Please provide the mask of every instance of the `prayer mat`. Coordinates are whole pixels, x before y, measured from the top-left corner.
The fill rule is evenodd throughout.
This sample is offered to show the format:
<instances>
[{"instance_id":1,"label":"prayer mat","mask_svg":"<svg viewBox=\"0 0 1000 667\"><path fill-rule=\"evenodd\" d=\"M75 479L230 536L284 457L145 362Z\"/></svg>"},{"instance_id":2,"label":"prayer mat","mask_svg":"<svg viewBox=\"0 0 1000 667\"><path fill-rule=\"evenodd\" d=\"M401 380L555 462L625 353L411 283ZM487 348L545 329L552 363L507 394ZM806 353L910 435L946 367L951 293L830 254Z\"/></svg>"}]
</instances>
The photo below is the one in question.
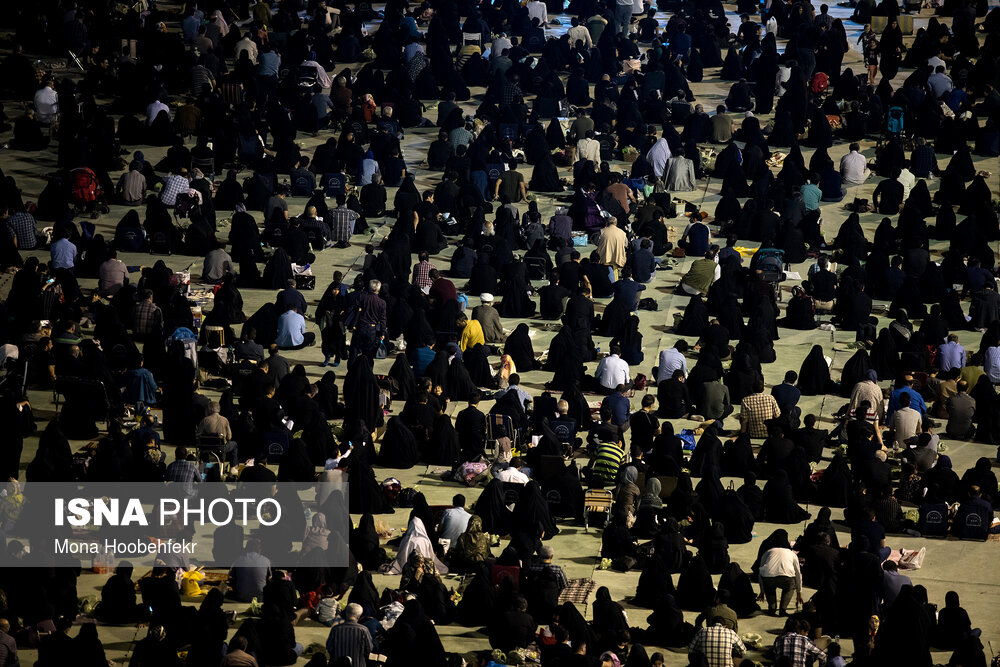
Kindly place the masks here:
<instances>
[{"instance_id":1,"label":"prayer mat","mask_svg":"<svg viewBox=\"0 0 1000 667\"><path fill-rule=\"evenodd\" d=\"M586 604L589 594L593 591L596 586L596 582L588 578L569 579L567 587L562 590L558 599L559 604L566 602L582 604Z\"/></svg>"}]
</instances>

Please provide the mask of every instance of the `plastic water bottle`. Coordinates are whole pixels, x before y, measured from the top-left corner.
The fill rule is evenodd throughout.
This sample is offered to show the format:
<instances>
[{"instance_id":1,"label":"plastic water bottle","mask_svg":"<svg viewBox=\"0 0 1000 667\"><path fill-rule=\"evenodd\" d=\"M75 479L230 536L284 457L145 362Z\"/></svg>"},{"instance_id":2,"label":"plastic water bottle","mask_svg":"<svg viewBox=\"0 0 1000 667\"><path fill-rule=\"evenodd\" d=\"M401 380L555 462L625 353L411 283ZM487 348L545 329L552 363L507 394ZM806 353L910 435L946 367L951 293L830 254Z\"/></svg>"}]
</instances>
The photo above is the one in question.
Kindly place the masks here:
<instances>
[{"instance_id":1,"label":"plastic water bottle","mask_svg":"<svg viewBox=\"0 0 1000 667\"><path fill-rule=\"evenodd\" d=\"M304 511L304 515L305 521L307 525L310 523L311 515L312 514L310 509L305 507Z\"/></svg>"}]
</instances>

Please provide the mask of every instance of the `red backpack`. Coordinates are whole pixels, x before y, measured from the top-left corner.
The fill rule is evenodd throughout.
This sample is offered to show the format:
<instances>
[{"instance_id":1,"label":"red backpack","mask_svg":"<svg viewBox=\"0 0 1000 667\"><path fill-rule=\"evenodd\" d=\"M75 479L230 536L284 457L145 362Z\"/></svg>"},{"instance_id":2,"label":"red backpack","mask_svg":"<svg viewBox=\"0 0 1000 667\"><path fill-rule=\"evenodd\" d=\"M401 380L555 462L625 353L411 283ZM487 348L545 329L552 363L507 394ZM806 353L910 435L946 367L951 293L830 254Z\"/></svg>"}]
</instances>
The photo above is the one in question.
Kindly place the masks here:
<instances>
[{"instance_id":1,"label":"red backpack","mask_svg":"<svg viewBox=\"0 0 1000 667\"><path fill-rule=\"evenodd\" d=\"M98 182L96 176L93 171L88 168L77 168L72 171L71 190L73 201L77 203L90 203L96 201L98 190Z\"/></svg>"},{"instance_id":2,"label":"red backpack","mask_svg":"<svg viewBox=\"0 0 1000 667\"><path fill-rule=\"evenodd\" d=\"M819 94L825 91L829 85L829 78L826 73L818 72L814 76L810 85L811 91L815 94Z\"/></svg>"}]
</instances>

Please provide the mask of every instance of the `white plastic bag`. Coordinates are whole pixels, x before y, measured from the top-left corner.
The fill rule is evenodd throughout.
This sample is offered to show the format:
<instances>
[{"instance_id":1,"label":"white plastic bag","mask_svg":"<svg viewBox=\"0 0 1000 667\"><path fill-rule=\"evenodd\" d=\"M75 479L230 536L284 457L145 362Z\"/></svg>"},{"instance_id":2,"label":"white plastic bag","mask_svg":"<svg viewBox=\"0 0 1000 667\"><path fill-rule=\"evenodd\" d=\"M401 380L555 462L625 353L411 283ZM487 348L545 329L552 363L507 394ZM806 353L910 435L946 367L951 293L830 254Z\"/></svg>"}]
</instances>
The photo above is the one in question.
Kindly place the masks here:
<instances>
[{"instance_id":1,"label":"white plastic bag","mask_svg":"<svg viewBox=\"0 0 1000 667\"><path fill-rule=\"evenodd\" d=\"M900 558L898 562L898 568L901 570L913 570L920 569L926 553L926 548L922 547L917 551L904 549L900 549Z\"/></svg>"}]
</instances>

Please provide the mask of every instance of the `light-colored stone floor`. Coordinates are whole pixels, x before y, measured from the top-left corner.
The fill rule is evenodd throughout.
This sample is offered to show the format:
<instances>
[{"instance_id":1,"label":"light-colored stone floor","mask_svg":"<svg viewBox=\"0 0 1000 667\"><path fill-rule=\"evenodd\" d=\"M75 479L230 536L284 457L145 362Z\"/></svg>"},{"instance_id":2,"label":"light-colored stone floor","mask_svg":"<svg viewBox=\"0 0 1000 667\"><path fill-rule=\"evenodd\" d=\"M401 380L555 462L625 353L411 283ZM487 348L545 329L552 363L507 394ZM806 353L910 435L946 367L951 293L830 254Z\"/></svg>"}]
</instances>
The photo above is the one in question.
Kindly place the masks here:
<instances>
[{"instance_id":1,"label":"light-colored stone floor","mask_svg":"<svg viewBox=\"0 0 1000 667\"><path fill-rule=\"evenodd\" d=\"M914 581L927 587L931 601L941 605L946 591L957 590L975 625L983 628L983 641L1000 640L1000 583L994 567L997 545L955 541L938 541L892 536L889 544L909 548L928 547L923 569L909 574ZM585 535L581 526L565 525L551 544L569 577L593 577L599 586L608 586L614 599L621 601L633 594L639 573L625 574L596 570L601 541L598 530ZM658 312L640 312L646 366L654 365L657 351L677 339L669 330L674 314L682 311L688 298L675 296L670 288L683 273L691 260L682 260L677 269L659 272L644 294L658 300ZM776 345L778 360L763 369L768 386L781 381L784 371L798 368L812 344L822 344L827 355L833 358L834 378L852 353L853 333L804 332L782 330ZM55 151L26 154L4 149L0 154L0 168L17 179L26 200L36 199L48 174L55 170ZM334 270L344 270L349 284L368 238L358 235L350 248L323 251L312 268L318 277L317 291L305 294L313 309ZM379 479L392 475L425 494L431 504L447 503L458 487L441 481L437 471L420 466L408 471L377 471ZM440 176L419 168L436 129L407 130L403 155L417 176L418 188L432 187ZM448 650L465 651L489 647L486 636L472 629L454 626L437 628ZM718 70L709 70L703 82L691 86L698 101L711 110L726 97L730 84L718 81ZM945 440L957 471L962 472L982 456L995 457L994 447ZM123 661L137 632L134 628L105 627L100 630L109 658ZM194 273L200 271L201 258L132 254L121 257L128 265L146 265L163 258L172 269L183 270L194 263ZM830 417L845 401L837 396L802 397L803 414L814 412L830 427ZM776 526L758 523L752 543L731 547L731 556L747 568L755 557L759 542ZM769 643L782 625L779 620L764 616L741 621L741 632L757 632ZM303 364L311 378L318 379L326 369L318 367L323 358L317 347L286 354L292 362ZM840 204L822 204L823 233L831 239L847 215ZM305 644L324 641L328 630L308 621L296 629L297 640ZM698 202L705 191L704 208L711 214L719 198L719 181L714 179L691 195ZM31 403L42 420L53 416L52 396L45 392L30 392ZM247 315L275 296L270 290L243 290ZM116 205L96 222L98 231L109 235L126 209ZM97 595L105 577L86 573L79 580L79 595ZM544 371L522 373L523 385L537 391L551 376ZM533 326L535 354L545 350L554 333ZM976 159L977 168L991 171L990 187L997 192L998 161ZM626 605L631 626L643 626L650 611ZM408 512L401 510L383 519L398 531L404 530ZM849 191L846 202L857 196L870 198L878 179ZM299 141L307 155L328 136L324 133L317 137L300 136ZM27 465L37 448L37 437L26 439L23 466ZM374 582L379 589L398 586L398 578L377 575ZM555 210L552 198L541 195L538 206L546 218ZM870 214L861 216L865 231L870 235L881 216ZM966 346L978 347L979 333L960 332L960 339ZM453 244L432 259L440 267L447 267ZM164 149L142 146L148 160L157 161ZM305 199L291 198L288 204L292 215L301 212ZM227 212L219 212L220 238L228 235ZM686 665L685 656L667 653L667 665ZM853 48L845 59L845 66L860 64L859 53ZM845 143L829 149L835 163L846 151ZM874 141L865 141L863 151L868 158L874 155ZM376 361L376 372L387 372L391 360ZM32 651L25 651L20 661L26 664L35 659ZM376 227L372 235L378 241L389 229ZM479 489L465 489L470 501L476 499ZM930 15L926 9L916 23L923 26ZM934 243L931 249L939 259L942 243ZM947 654L935 654L935 663L947 662ZM693 425L690 421L676 420L678 429ZM227 603L227 607L243 612L246 606ZM909 71L903 70L895 81L898 86ZM459 586L460 580L448 577L448 586ZM850 539L841 526L841 544ZM950 156L938 155L943 168ZM938 188L935 180L927 182L932 192ZM503 324L511 329L519 322L508 320ZM846 23L851 36L859 27ZM476 105L467 102L464 106L470 114ZM670 222L682 230L682 218ZM627 165L614 162L613 169L625 169ZM804 149L804 158L808 162L812 149ZM805 265L791 267L805 274ZM727 6L729 15L735 16L735 7ZM92 287L94 281L82 281L84 287ZM686 620L693 621L695 614L685 613ZM836 17L845 10L831 8ZM607 349L608 340L596 338ZM851 651L850 642L846 642L845 655ZM47 260L47 252L34 253ZM597 362L587 365L592 373ZM589 608L581 610L590 619ZM338 376L347 371L341 365ZM792 537L798 529L790 527Z\"/></svg>"}]
</instances>

